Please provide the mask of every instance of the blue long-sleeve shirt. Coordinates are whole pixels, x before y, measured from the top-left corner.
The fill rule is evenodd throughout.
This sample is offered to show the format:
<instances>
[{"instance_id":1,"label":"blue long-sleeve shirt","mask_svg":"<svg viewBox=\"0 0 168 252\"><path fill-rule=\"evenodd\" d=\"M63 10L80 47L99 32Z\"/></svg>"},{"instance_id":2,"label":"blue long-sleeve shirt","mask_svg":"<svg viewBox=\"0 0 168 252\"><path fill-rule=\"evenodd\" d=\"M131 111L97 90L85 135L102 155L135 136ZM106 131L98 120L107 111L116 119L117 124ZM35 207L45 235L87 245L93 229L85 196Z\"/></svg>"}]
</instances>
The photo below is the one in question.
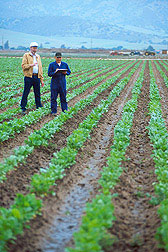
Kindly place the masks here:
<instances>
[{"instance_id":1,"label":"blue long-sleeve shirt","mask_svg":"<svg viewBox=\"0 0 168 252\"><path fill-rule=\"evenodd\" d=\"M55 62L57 61L50 63L49 65L48 72L48 76L52 77L51 82L51 87L53 88L59 85L60 86L64 88L66 88L66 75L70 75L71 71L67 63L61 61L61 65L60 66ZM57 68L62 69L67 69L67 73L65 76L64 74L59 72L55 73L55 72Z\"/></svg>"}]
</instances>

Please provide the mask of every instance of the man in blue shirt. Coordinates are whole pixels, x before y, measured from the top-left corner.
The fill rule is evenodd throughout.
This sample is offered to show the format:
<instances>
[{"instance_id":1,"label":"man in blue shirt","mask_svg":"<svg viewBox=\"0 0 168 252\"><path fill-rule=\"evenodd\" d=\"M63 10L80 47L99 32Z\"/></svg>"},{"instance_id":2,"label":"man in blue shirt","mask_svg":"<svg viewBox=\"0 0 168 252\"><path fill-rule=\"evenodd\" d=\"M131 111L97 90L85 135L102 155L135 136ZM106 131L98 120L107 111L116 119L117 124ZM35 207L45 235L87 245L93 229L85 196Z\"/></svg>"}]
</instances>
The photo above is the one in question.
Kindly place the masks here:
<instances>
[{"instance_id":1,"label":"man in blue shirt","mask_svg":"<svg viewBox=\"0 0 168 252\"><path fill-rule=\"evenodd\" d=\"M50 63L49 65L48 72L48 76L52 77L51 82L51 114L54 114L54 116L57 112L57 97L59 93L60 95L61 108L63 112L68 109L66 98L66 75L70 75L71 72L69 67L67 63L63 62L62 61L62 54L59 52L58 51L55 55L55 62Z\"/></svg>"}]
</instances>

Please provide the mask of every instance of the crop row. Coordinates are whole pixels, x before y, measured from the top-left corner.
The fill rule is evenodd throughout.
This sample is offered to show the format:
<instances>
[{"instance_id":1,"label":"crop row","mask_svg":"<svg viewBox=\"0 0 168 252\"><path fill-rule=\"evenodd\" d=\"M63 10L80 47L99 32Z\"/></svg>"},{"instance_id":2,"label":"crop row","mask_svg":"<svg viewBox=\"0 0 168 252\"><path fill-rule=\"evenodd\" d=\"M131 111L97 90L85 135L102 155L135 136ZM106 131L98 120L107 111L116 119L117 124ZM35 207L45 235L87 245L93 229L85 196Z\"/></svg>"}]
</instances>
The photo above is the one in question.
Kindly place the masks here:
<instances>
[{"instance_id":1,"label":"crop row","mask_svg":"<svg viewBox=\"0 0 168 252\"><path fill-rule=\"evenodd\" d=\"M18 81L22 84L23 76L21 65L22 60L19 58L11 58L7 57L9 58L0 58L0 63L1 61L0 68L0 88L5 87L17 85ZM66 59L66 61L70 67L71 68L72 76L77 74L78 75L88 72L91 68L92 65L92 69L98 69L105 66L105 67L109 67L116 63L111 63L111 61L99 60L101 61L93 60L82 60ZM47 75L48 66L53 60L45 58L42 58L43 70L45 80L48 76Z\"/></svg>"},{"instance_id":2,"label":"crop row","mask_svg":"<svg viewBox=\"0 0 168 252\"><path fill-rule=\"evenodd\" d=\"M85 81L89 81L92 78L96 77L98 75L97 71L99 70L94 71L97 72L92 76L90 77L86 76L90 74L90 73L83 76L81 78L81 75L79 80L78 77L71 78L71 80L67 81L67 90L85 82ZM4 112L0 114L0 122L6 119L10 119L11 118L15 115L16 115L20 112L20 108L19 107L17 108L9 109ZM44 93L48 92L50 88L50 85L45 85L43 89L42 90L41 94L42 94L41 98L42 102L45 102L49 100L50 96L50 94L49 93L45 94ZM35 94L31 93L29 95L29 102L27 107L29 108L33 108L34 106L34 95ZM6 107L12 102L8 100L7 100L2 104L1 102L1 108ZM14 100L14 104L16 100L17 99L17 102L19 102L21 98L19 96L19 98L15 98ZM102 71L100 70L102 73L106 71L107 70Z\"/></svg>"},{"instance_id":3,"label":"crop row","mask_svg":"<svg viewBox=\"0 0 168 252\"><path fill-rule=\"evenodd\" d=\"M155 172L157 176L158 182L159 183L155 183L155 191L158 197L155 199L155 203L160 205L158 211L158 213L161 219L161 226L157 229L156 237L159 242L161 247L168 251L168 210L167 212L168 206L168 163L167 159L168 155L168 141L167 143L168 135L167 130L165 124L162 113L160 100L162 99L159 94L159 90L156 83L151 64L150 65L150 74L151 78L150 87L150 97L149 112L151 117L148 129L149 131L149 136L151 140L153 147L153 157L155 164Z\"/></svg>"},{"instance_id":4,"label":"crop row","mask_svg":"<svg viewBox=\"0 0 168 252\"><path fill-rule=\"evenodd\" d=\"M50 108L49 110L50 104L48 103L43 107L45 108L40 108L37 110L29 112L29 114L21 118L15 118L14 120L7 122L2 123L0 126L0 142L2 142L15 135L15 133L19 133L23 131L28 126L29 126L35 122L39 121L42 117L50 113ZM123 66L119 67L113 71L106 74L102 76L96 77L98 78L91 80L93 81L88 82L82 86L81 86L77 89L73 90L72 92L67 94L67 99L68 101L73 98L77 95L80 94L90 87L92 87L115 72L116 71L123 68L121 67ZM45 95L45 99L49 100L50 94ZM132 66L135 63L133 63L127 67L124 71Z\"/></svg>"},{"instance_id":5,"label":"crop row","mask_svg":"<svg viewBox=\"0 0 168 252\"><path fill-rule=\"evenodd\" d=\"M14 90L11 86L10 88L10 92L9 89L5 88L6 89L1 89L1 94L0 101L1 101L5 100L10 99L14 96L17 95L21 95L22 93L22 89L20 83L18 83L18 84L14 86ZM98 73L98 75L100 71L104 69L107 71L107 67L106 69L103 65L102 68L92 70L91 72L87 72L85 75L85 78L83 78L83 82L88 80L92 77L88 78L87 76L95 73ZM75 76L71 77L73 78L68 78L67 81L67 85L73 81L75 85L73 86L77 85L81 83L81 75L80 78ZM43 93L49 90L50 86L46 84L43 89ZM4 107L4 104L6 104L6 103L2 103Z\"/></svg>"},{"instance_id":6,"label":"crop row","mask_svg":"<svg viewBox=\"0 0 168 252\"><path fill-rule=\"evenodd\" d=\"M39 183L34 185L34 179L32 179L33 182L31 186L30 191L39 192L39 188L41 193L47 193L52 192L47 189L53 185L55 185L55 180L64 176L64 172L65 168L70 168L71 165L75 163L75 158L79 149L82 147L86 139L90 137L90 133L93 128L97 126L98 122L104 113L108 111L110 105L120 93L128 81L126 80L118 83L110 93L106 100L102 100L99 105L95 108L79 126L78 129L74 130L72 134L67 138L67 146L58 152L54 154L54 158L51 160L50 167L44 171L40 174L36 174L33 178L37 179L39 176ZM16 198L13 205L8 209L0 208L1 212L0 221L0 228L1 232L0 237L2 241L1 250L6 252L6 244L9 239L15 239L16 235L22 232L23 226L29 220L35 215L38 214L41 207L42 202L35 198L34 199L34 194L29 193L25 196L18 194ZM24 221L25 216L21 214L26 212L27 208L32 210L28 215L25 222ZM30 207L30 203L26 198L33 198L34 205ZM63 115L65 116L68 115L69 111ZM21 203L19 200L21 197ZM17 225L19 221L20 225ZM4 235L8 233L10 235ZM17 208L16 207L16 201L17 203ZM40 176L43 174L43 177ZM16 209L19 211L15 211ZM40 179L43 178L43 180ZM5 224L8 223L8 225Z\"/></svg>"},{"instance_id":7,"label":"crop row","mask_svg":"<svg viewBox=\"0 0 168 252\"><path fill-rule=\"evenodd\" d=\"M90 72L85 74L84 76L68 78L67 81L67 89L70 88L72 88L76 86L85 82L86 81L88 81L94 77L96 77L99 73L98 70L103 71L101 70L105 68L103 65L102 69L94 70L93 69L92 73L97 72L98 72L98 73L93 76L88 77L89 74L90 76ZM15 97L17 98L13 98L0 103L0 109L5 108L15 104L16 103L20 102L21 97ZM29 100L30 100L28 104L28 108L33 108L34 104L34 95L35 94L31 93L29 95ZM49 91L50 89L50 85L45 85L42 90L42 94ZM44 102L48 99L49 99L49 94L47 94L47 99L43 94L41 98L43 103ZM9 114L10 116L10 114L14 115L16 109L14 109L14 114L12 110L8 110L4 115ZM112 69L121 64L120 61L110 68L112 68ZM0 120L2 121L3 117L4 118L3 114L0 115ZM20 110L18 107L17 111L19 112ZM106 69L102 72L102 73L106 71ZM8 112L9 111L11 112Z\"/></svg>"},{"instance_id":8,"label":"crop row","mask_svg":"<svg viewBox=\"0 0 168 252\"><path fill-rule=\"evenodd\" d=\"M168 78L165 73L161 68L158 63L155 63L155 64L157 68L164 80L166 86L168 89ZM168 72L168 67L166 67L161 61L160 63Z\"/></svg>"},{"instance_id":9,"label":"crop row","mask_svg":"<svg viewBox=\"0 0 168 252\"><path fill-rule=\"evenodd\" d=\"M118 196L115 194L111 195L110 189L113 189L118 181L123 169L121 166L121 161L125 159L125 154L126 150L129 145L130 141L130 132L132 125L134 114L137 108L139 94L140 94L142 85L145 66L144 64L139 77L135 83L132 92L132 97L126 104L123 109L122 116L121 120L117 124L114 129L114 136L113 145L111 146L111 150L110 155L107 159L107 165L103 169L99 183L101 186L101 192L92 202L87 204L85 211L86 213L82 219L82 223L80 227L79 231L74 234L75 248L69 248L65 250L68 252L85 252L90 251L97 252L101 252L103 248L107 248L112 245L115 239L107 230L112 226L115 219L114 213L114 206L112 203L112 198Z\"/></svg>"},{"instance_id":10,"label":"crop row","mask_svg":"<svg viewBox=\"0 0 168 252\"><path fill-rule=\"evenodd\" d=\"M20 69L20 74L15 76L15 77L14 79L12 75L11 74L10 79L4 80L5 84L5 87L1 87L0 90L0 94L5 93L9 91L10 92L14 91L20 88L23 84L23 78L22 69ZM89 69L86 69L80 72L72 73L70 77L68 78L70 79L76 77L80 77L80 75L87 74L93 74L91 73L97 70L105 68L104 66L100 66L99 68L95 68L90 71L87 70ZM45 73L45 81L47 77L47 81L49 79L47 75ZM16 72L15 73L16 75Z\"/></svg>"},{"instance_id":11,"label":"crop row","mask_svg":"<svg viewBox=\"0 0 168 252\"><path fill-rule=\"evenodd\" d=\"M4 93L1 94L1 99L0 108L2 109L7 107L8 106L14 105L14 104L19 102L21 98L20 97L16 97L10 98L13 96L17 94L17 95L21 95L22 91L22 87L21 89L12 91L8 91ZM92 78L93 77L86 77L92 73L100 71L97 68L95 71L94 69L91 73L87 73L83 76L85 77L81 79L81 76L78 81L77 79L79 78L74 76L70 80L68 77L67 82L67 88L69 85L73 87L88 80ZM41 93L43 94L44 93L48 91L49 91L50 87L51 86L46 84L43 88ZM29 106L33 107L33 98L34 94L32 93L30 93L29 98L31 100L28 106L29 108ZM46 101L43 96L42 97L42 101ZM5 98L5 101L1 101L4 100ZM20 87L20 82L19 85ZM73 81L73 85L72 83ZM101 72L101 69L100 70Z\"/></svg>"},{"instance_id":12,"label":"crop row","mask_svg":"<svg viewBox=\"0 0 168 252\"><path fill-rule=\"evenodd\" d=\"M124 70L104 83L102 83L93 93L93 94L84 99L79 101L74 107L70 107L69 113L65 113L67 114L62 113L46 124L41 129L34 132L29 136L27 140L25 140L26 145L20 147L14 150L14 155L12 155L4 160L4 162L0 164L0 181L1 181L6 178L6 173L10 170L14 169L14 167L16 167L18 163L22 163L30 153L32 153L34 147L47 144L49 139L58 131L65 121L72 117L73 115L93 101L93 99L95 99L97 95L103 91L115 82L122 74ZM128 82L131 76L135 71L138 67L140 63L139 63L132 69L128 76L124 78L121 82Z\"/></svg>"}]
</instances>

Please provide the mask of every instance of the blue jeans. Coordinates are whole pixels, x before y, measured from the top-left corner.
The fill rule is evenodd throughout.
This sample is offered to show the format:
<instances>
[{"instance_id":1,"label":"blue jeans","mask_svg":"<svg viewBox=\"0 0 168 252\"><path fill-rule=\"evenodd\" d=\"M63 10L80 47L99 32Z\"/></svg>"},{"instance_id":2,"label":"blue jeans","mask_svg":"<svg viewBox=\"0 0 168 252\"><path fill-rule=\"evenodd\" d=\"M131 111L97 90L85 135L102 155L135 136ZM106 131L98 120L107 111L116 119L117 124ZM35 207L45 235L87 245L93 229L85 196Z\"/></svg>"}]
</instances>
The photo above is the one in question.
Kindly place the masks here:
<instances>
[{"instance_id":1,"label":"blue jeans","mask_svg":"<svg viewBox=\"0 0 168 252\"><path fill-rule=\"evenodd\" d=\"M30 92L31 87L33 86L34 94L35 94L35 98L36 108L42 107L40 93L40 80L37 75L33 76L31 77L33 78L28 77L24 77L24 89L21 101L21 108L22 110L26 110L27 100L28 96Z\"/></svg>"},{"instance_id":2,"label":"blue jeans","mask_svg":"<svg viewBox=\"0 0 168 252\"><path fill-rule=\"evenodd\" d=\"M56 113L57 111L57 98L59 93L60 95L61 108L63 112L68 109L66 98L66 88L64 88L60 86L52 87L51 85L51 109L52 113Z\"/></svg>"}]
</instances>

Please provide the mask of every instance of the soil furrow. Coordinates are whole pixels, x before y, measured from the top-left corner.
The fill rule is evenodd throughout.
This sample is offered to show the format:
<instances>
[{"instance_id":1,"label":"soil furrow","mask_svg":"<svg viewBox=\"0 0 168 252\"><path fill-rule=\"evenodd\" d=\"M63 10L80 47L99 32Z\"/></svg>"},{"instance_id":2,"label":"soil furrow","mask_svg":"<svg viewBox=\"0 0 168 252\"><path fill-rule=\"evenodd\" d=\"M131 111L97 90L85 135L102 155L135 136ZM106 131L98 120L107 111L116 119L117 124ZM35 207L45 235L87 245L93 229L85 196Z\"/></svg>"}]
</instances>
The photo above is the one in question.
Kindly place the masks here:
<instances>
[{"instance_id":1,"label":"soil furrow","mask_svg":"<svg viewBox=\"0 0 168 252\"><path fill-rule=\"evenodd\" d=\"M118 241L114 243L114 244L110 251L124 252L128 252L132 251L141 252L153 251L156 252L165 250L157 249L157 243L154 238L157 227L160 225L160 220L157 214L157 206L150 205L148 195L154 196L154 188L152 184L157 181L154 171L154 162L151 156L152 152L152 148L146 127L147 127L150 119L148 115L149 91L150 80L149 71L149 66L148 63L145 70L143 86L138 102L138 108L134 115L133 124L130 137L130 144L126 152L127 161L122 162L122 167L125 167L120 179L113 192L119 194L113 201L115 208L115 212L116 220L110 232L117 237Z\"/></svg>"}]
</instances>

